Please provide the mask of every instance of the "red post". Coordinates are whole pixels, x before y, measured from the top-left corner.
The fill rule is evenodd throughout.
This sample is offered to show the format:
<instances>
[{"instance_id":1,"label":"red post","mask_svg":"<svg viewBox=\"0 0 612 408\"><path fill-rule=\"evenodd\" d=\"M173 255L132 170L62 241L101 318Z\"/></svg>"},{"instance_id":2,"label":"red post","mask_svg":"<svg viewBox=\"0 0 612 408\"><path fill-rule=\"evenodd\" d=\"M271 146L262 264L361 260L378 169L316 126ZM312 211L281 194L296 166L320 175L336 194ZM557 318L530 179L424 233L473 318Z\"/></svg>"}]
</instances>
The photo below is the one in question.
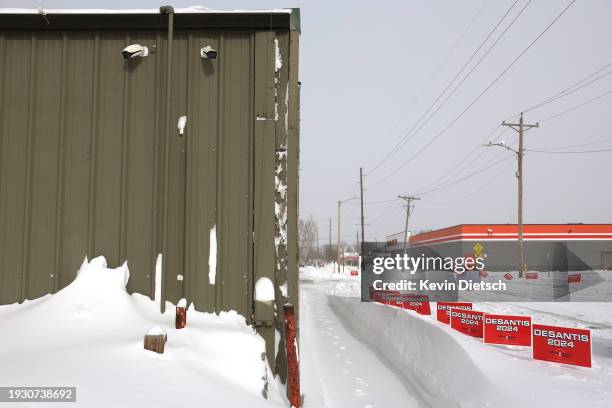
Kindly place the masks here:
<instances>
[{"instance_id":1,"label":"red post","mask_svg":"<svg viewBox=\"0 0 612 408\"><path fill-rule=\"evenodd\" d=\"M185 299L181 299L177 305L176 310L175 325L176 329L181 329L186 327L186 319L187 307L187 303Z\"/></svg>"},{"instance_id":2,"label":"red post","mask_svg":"<svg viewBox=\"0 0 612 408\"><path fill-rule=\"evenodd\" d=\"M292 407L299 408L301 400L300 395L299 359L298 354L298 349L296 335L296 326L294 308L292 304L286 303L283 308L284 313L286 350L288 370L288 378L287 385L288 397Z\"/></svg>"}]
</instances>

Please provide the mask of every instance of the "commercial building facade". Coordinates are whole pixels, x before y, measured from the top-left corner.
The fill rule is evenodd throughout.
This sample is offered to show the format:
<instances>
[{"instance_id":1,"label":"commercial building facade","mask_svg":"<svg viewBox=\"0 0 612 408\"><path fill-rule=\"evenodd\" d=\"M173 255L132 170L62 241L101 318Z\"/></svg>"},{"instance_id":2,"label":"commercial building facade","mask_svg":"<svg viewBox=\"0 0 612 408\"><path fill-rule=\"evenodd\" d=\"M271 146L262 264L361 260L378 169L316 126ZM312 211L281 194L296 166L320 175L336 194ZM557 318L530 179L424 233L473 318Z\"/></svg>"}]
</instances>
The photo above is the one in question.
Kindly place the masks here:
<instances>
[{"instance_id":1,"label":"commercial building facade","mask_svg":"<svg viewBox=\"0 0 612 408\"><path fill-rule=\"evenodd\" d=\"M612 224L524 224L523 235L526 265L529 270L540 271L570 271L612 269ZM493 271L508 271L517 270L519 256L518 249L518 229L516 224L464 224L414 235L409 238L409 253L414 256L424 255L429 256L453 257L467 255L485 258L486 269Z\"/></svg>"},{"instance_id":2,"label":"commercial building facade","mask_svg":"<svg viewBox=\"0 0 612 408\"><path fill-rule=\"evenodd\" d=\"M12 303L54 292L71 283L84 257L106 256L110 267L129 261L130 277L127 290L153 296L157 259L161 255L162 299L175 302L184 297L202 311L237 310L267 341L268 359L284 378L283 347L275 354L276 333L284 333L282 306L289 301L298 310L297 245L299 142L299 10L212 12L200 8L174 11L170 6L156 10L91 12L87 11L0 10L0 304ZM263 277L275 283L276 305L256 301L255 283ZM131 58L123 52L131 44L148 50ZM203 47L210 47L217 55L204 54Z\"/></svg>"}]
</instances>

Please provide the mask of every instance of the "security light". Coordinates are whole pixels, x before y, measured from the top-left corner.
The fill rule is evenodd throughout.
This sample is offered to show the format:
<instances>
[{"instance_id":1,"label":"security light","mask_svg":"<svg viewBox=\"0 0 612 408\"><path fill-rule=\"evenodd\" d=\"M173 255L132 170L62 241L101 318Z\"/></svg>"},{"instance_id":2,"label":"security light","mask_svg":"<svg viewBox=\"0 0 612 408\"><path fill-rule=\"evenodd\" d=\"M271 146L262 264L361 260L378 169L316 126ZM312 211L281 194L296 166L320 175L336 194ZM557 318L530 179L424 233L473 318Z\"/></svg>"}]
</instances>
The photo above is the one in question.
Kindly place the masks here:
<instances>
[{"instance_id":1,"label":"security light","mask_svg":"<svg viewBox=\"0 0 612 408\"><path fill-rule=\"evenodd\" d=\"M148 47L138 44L132 44L123 49L122 54L123 58L127 60L127 59L131 59L137 57L144 57L148 56L149 52L148 51Z\"/></svg>"},{"instance_id":2,"label":"security light","mask_svg":"<svg viewBox=\"0 0 612 408\"><path fill-rule=\"evenodd\" d=\"M217 51L214 49L209 45L208 45L200 49L200 54L203 59L216 59L217 55Z\"/></svg>"}]
</instances>

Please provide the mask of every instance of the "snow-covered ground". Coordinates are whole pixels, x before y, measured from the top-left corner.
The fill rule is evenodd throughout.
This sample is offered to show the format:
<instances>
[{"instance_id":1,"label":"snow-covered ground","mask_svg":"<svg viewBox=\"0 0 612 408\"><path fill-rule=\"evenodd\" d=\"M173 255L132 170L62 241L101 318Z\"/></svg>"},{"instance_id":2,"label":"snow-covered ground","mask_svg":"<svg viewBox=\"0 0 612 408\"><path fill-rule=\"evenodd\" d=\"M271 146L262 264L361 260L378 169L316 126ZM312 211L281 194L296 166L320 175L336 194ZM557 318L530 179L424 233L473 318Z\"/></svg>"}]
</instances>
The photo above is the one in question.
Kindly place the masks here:
<instances>
[{"instance_id":1,"label":"snow-covered ground","mask_svg":"<svg viewBox=\"0 0 612 408\"><path fill-rule=\"evenodd\" d=\"M362 347L367 344L365 353L376 356L388 367L387 378L390 383L401 382L412 396L401 406L464 407L523 407L540 406L563 407L612 407L612 307L606 303L475 303L474 309L488 312L531 315L534 323L557 325L591 329L593 340L593 368L583 368L531 360L531 348L493 346L464 335L436 321L435 316L421 316L411 311L373 303L360 303L359 280L343 277L335 282L327 270L303 271L302 276L308 276L309 286L302 283L302 348L311 347L312 340L306 340L305 331L314 329L308 323L308 308L313 307L308 292L321 293L314 306L326 314L324 320L341 327L350 336L349 345L354 340ZM336 394L350 395L355 385L332 380ZM307 362L302 361L303 376L325 377L326 365L322 371L315 366L306 371ZM371 406L397 406L399 400L373 399ZM316 387L304 384L305 399L311 398L309 391L319 398ZM363 404L337 405L323 399L323 406L363 406ZM384 384L380 390L369 388L371 396L386 390ZM324 343L315 337L321 355ZM386 374L375 371L377 379ZM353 351L348 346L345 355ZM435 303L431 309L435 314Z\"/></svg>"},{"instance_id":2,"label":"snow-covered ground","mask_svg":"<svg viewBox=\"0 0 612 408\"><path fill-rule=\"evenodd\" d=\"M354 336L339 317L331 310L327 300L327 292L335 286L337 282L332 275L326 275L324 270L319 275L319 279L311 279L315 275L311 269L308 279L300 283L300 351L301 390L304 395L304 408L389 407L399 406L408 408L420 406L402 379L394 372L395 368L360 339ZM346 290L353 284L347 277L336 277L343 282L339 285Z\"/></svg>"},{"instance_id":3,"label":"snow-covered ground","mask_svg":"<svg viewBox=\"0 0 612 408\"><path fill-rule=\"evenodd\" d=\"M351 271L358 269L355 267L351 267L347 266L336 268L335 263L331 263L321 267L308 266L300 268L300 274L299 276L301 281L326 281L324 280L335 281L343 280L352 281L358 281L358 277L350 275Z\"/></svg>"},{"instance_id":4,"label":"snow-covered ground","mask_svg":"<svg viewBox=\"0 0 612 408\"><path fill-rule=\"evenodd\" d=\"M129 295L125 289L129 273L126 265L116 269L108 269L103 258L99 257L82 266L75 281L58 293L20 304L0 306L0 385L5 386L76 386L78 407L231 407L264 407L288 405L262 357L265 347L263 339L234 311L218 315L197 312L191 308L187 315L187 327L179 331L174 328L175 306L167 302L165 314L161 314L157 303L139 294ZM164 354L143 350L143 336L157 325L168 335ZM40 403L14 403L18 407L39 407ZM261 394L268 380L267 401Z\"/></svg>"}]
</instances>

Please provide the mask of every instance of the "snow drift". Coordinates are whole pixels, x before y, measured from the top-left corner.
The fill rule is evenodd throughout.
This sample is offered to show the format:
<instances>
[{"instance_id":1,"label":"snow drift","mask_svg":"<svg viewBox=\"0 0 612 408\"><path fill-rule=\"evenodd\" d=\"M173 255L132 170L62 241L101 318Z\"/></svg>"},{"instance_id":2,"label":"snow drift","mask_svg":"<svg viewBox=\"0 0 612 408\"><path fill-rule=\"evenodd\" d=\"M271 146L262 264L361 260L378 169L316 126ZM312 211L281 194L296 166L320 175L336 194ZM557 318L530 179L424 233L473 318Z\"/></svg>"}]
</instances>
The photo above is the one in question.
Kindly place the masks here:
<instances>
[{"instance_id":1,"label":"snow drift","mask_svg":"<svg viewBox=\"0 0 612 408\"><path fill-rule=\"evenodd\" d=\"M85 407L113 407L162 406L191 407L205 403L211 407L242 406L257 407L286 406L286 401L272 378L264 356L265 346L263 339L235 312L223 312L218 315L198 312L190 307L187 328L180 330L174 328L174 305L167 303L165 313L161 314L155 302L140 294L129 295L125 288L130 275L127 263L116 269L108 269L104 257L99 257L83 264L74 282L55 294L19 304L0 306L0 330L2 334L2 347L0 351L0 383L4 386L31 386L52 385L77 387L77 405ZM160 355L143 349L143 335L156 326L168 336L165 353ZM262 397L265 389L269 399Z\"/></svg>"},{"instance_id":2,"label":"snow drift","mask_svg":"<svg viewBox=\"0 0 612 408\"><path fill-rule=\"evenodd\" d=\"M403 374L405 381L424 402L433 407L481 407L485 406L506 407L529 406L586 407L609 407L612 400L612 357L609 340L601 338L600 328L594 341L594 364L592 369L535 361L531 357L531 348L483 344L480 340L466 336L435 320L435 316L421 316L411 311L379 304L360 302L357 290L351 298L343 290L338 296L328 295L329 304L355 333L381 354ZM550 316L538 315L538 311L532 310L535 322L550 324ZM508 312L505 307L482 304L485 310L490 309L496 312ZM596 310L593 305L565 304L567 309L578 308ZM551 310L564 304L546 304ZM509 306L514 313L519 313L519 306ZM600 303L599 308L610 307ZM610 314L601 312L602 318ZM431 307L435 314L435 302Z\"/></svg>"},{"instance_id":3,"label":"snow drift","mask_svg":"<svg viewBox=\"0 0 612 408\"><path fill-rule=\"evenodd\" d=\"M406 314L404 310L373 303L362 303L359 298L329 295L328 300L332 309L362 337L371 344L403 374L407 383L411 384L419 398L434 407L491 406L490 397L487 393L488 380L474 363L466 351L451 336L445 335L436 327L422 320ZM474 392L477 388L485 392Z\"/></svg>"}]
</instances>

